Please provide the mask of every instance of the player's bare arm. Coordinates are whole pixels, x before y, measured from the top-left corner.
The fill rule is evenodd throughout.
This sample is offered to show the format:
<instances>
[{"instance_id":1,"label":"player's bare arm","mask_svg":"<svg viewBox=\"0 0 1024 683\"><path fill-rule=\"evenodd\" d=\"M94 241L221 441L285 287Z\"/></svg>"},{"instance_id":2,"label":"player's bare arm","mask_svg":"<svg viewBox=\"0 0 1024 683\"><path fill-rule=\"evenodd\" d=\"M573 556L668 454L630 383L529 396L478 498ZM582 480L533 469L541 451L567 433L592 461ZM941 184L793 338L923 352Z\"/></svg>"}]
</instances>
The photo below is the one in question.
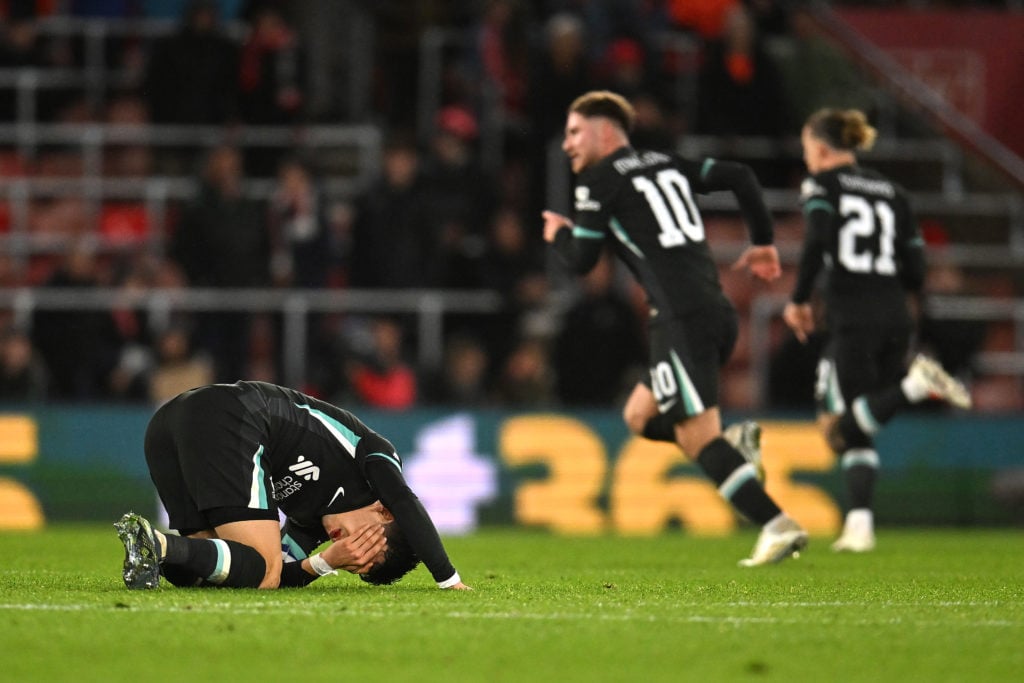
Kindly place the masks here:
<instances>
[{"instance_id":1,"label":"player's bare arm","mask_svg":"<svg viewBox=\"0 0 1024 683\"><path fill-rule=\"evenodd\" d=\"M572 226L572 222L569 218L554 211L547 210L542 212L542 216L544 220L544 240L550 243L554 242L555 236L560 229Z\"/></svg>"},{"instance_id":2,"label":"player's bare arm","mask_svg":"<svg viewBox=\"0 0 1024 683\"><path fill-rule=\"evenodd\" d=\"M746 268L755 276L767 282L771 282L781 276L781 266L777 248L773 245L753 245L746 249L732 266L734 270Z\"/></svg>"},{"instance_id":3,"label":"player's bare arm","mask_svg":"<svg viewBox=\"0 0 1024 683\"><path fill-rule=\"evenodd\" d=\"M806 343L808 339L809 334L814 331L813 311L809 303L798 304L793 302L788 302L783 312L783 318L785 322L790 328L801 343Z\"/></svg>"}]
</instances>

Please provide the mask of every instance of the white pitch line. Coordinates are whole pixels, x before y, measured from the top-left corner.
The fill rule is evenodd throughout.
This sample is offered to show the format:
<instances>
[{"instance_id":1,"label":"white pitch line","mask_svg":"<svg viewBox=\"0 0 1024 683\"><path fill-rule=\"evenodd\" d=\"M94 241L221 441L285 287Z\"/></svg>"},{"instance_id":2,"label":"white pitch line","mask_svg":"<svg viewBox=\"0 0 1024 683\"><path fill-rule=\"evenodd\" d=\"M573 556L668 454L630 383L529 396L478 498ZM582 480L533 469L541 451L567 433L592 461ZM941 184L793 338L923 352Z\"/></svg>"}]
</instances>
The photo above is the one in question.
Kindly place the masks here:
<instances>
[{"instance_id":1,"label":"white pitch line","mask_svg":"<svg viewBox=\"0 0 1024 683\"><path fill-rule=\"evenodd\" d=\"M679 616L636 613L555 612L547 613L512 611L482 612L458 611L438 611L438 616L459 620L588 621L667 623L702 623L734 625L771 624L845 623L851 625L894 625L950 627L951 621L934 619L913 619L902 617L844 620L841 615L830 614L828 619L809 618L806 613L792 617L695 614ZM321 608L302 608L283 603L259 603L247 608L228 603L215 603L188 606L64 604L40 603L0 603L0 611L78 612L82 611L115 612L121 611L188 614L273 615L286 614L304 616L340 616L358 618L390 618L420 614L419 610L400 611L393 608L386 610L342 610L326 612ZM1013 628L1024 626L1024 620L983 619L971 621L955 621L956 626L969 627ZM859 603L742 603L742 606L773 607L860 607ZM948 603L915 605L918 607L947 606L996 606L1003 603ZM709 605L678 604L674 607L699 607L707 610ZM724 603L717 606L740 606L740 603ZM892 604L891 606L916 606Z\"/></svg>"}]
</instances>

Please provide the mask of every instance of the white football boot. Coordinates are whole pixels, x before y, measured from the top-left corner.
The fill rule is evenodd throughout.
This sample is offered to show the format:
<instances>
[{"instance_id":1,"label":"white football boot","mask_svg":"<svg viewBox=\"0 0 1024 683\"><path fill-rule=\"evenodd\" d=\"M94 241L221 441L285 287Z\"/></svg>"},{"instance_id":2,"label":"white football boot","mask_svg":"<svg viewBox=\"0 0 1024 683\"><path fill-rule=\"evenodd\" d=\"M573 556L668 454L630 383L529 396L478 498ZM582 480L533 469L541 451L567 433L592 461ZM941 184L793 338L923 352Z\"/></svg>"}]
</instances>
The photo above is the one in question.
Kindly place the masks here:
<instances>
[{"instance_id":1,"label":"white football boot","mask_svg":"<svg viewBox=\"0 0 1024 683\"><path fill-rule=\"evenodd\" d=\"M799 557L799 552L808 545L808 533L794 521L785 515L781 515L764 526L761 532L750 557L739 561L739 567L752 567L777 563L791 557Z\"/></svg>"},{"instance_id":2,"label":"white football boot","mask_svg":"<svg viewBox=\"0 0 1024 683\"><path fill-rule=\"evenodd\" d=\"M938 362L923 354L918 354L914 359L907 374L908 381L923 389L928 398L945 401L957 407L968 410L972 404L971 396L963 384L948 374Z\"/></svg>"},{"instance_id":3,"label":"white football boot","mask_svg":"<svg viewBox=\"0 0 1024 683\"><path fill-rule=\"evenodd\" d=\"M830 546L834 552L847 552L862 553L874 550L876 544L873 523L873 515L871 510L865 509L855 509L849 511L846 517L843 530L839 538Z\"/></svg>"},{"instance_id":4,"label":"white football boot","mask_svg":"<svg viewBox=\"0 0 1024 683\"><path fill-rule=\"evenodd\" d=\"M761 437L761 428L758 423L749 420L729 425L723 432L723 436L730 444L734 446L747 461L755 467L758 481L763 485L765 481L765 470L763 465L760 441Z\"/></svg>"}]
</instances>

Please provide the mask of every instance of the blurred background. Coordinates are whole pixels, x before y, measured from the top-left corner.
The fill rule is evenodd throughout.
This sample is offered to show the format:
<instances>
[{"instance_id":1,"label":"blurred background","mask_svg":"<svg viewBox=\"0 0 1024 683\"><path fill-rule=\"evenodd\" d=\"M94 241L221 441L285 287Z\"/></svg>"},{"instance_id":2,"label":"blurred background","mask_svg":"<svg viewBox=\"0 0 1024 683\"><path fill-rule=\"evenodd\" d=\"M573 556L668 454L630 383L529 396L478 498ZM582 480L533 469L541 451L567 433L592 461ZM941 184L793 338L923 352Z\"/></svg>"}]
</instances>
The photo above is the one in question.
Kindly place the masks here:
<instances>
[{"instance_id":1,"label":"blurred background","mask_svg":"<svg viewBox=\"0 0 1024 683\"><path fill-rule=\"evenodd\" d=\"M730 197L701 198L709 239L742 324L739 346L723 374L722 406L727 415L764 414L809 421L819 341L798 345L780 322L802 240L800 126L819 106L861 107L881 133L878 145L861 158L908 188L928 243L930 271L921 305L919 343L971 388L978 417L1016 426L1024 405L1024 133L1018 114L1024 104L1024 2L1002 1L812 2L773 0L0 0L0 398L13 422L0 467L36 464L17 475L48 506L75 515L88 507L48 499L46 477L69 479L67 463L47 469L45 438L98 430L100 411L121 407L142 424L155 405L194 385L245 378L282 383L367 414L423 417L426 411L602 412L597 420L617 424L619 405L644 370L644 302L629 275L609 261L581 280L562 273L541 240L541 209L568 210L572 178L559 147L566 106L586 89L608 88L628 96L639 111L634 144L745 162L755 168L774 218L786 276L768 288L728 269L746 243L746 230ZM1013 430L968 455L995 458L980 469L1017 467ZM115 421L98 439L127 431L110 462L139 461L139 434ZM1021 486L1003 477L1000 492L1018 506ZM997 495L984 479L985 500Z\"/></svg>"}]
</instances>

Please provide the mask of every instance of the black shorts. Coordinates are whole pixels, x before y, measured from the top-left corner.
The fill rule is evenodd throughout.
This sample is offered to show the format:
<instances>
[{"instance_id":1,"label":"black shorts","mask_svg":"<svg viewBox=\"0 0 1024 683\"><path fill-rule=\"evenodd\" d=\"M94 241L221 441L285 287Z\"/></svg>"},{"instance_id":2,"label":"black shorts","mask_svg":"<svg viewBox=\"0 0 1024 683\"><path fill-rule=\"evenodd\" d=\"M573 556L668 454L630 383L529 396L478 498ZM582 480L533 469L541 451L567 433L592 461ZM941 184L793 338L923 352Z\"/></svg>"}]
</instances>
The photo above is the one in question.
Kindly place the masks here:
<instances>
[{"instance_id":1,"label":"black shorts","mask_svg":"<svg viewBox=\"0 0 1024 683\"><path fill-rule=\"evenodd\" d=\"M899 383L906 371L906 364L912 330L906 326L900 325L889 327L857 328L840 328L832 333L818 366L815 394L818 411L822 413L842 414L855 398Z\"/></svg>"},{"instance_id":2,"label":"black shorts","mask_svg":"<svg viewBox=\"0 0 1024 683\"><path fill-rule=\"evenodd\" d=\"M650 347L649 376L643 381L654 393L660 413L670 415L677 422L701 414L707 409L719 405L719 369L728 361L737 340L738 326L735 310L730 306L722 306L677 318L652 320L650 328Z\"/></svg>"},{"instance_id":3,"label":"black shorts","mask_svg":"<svg viewBox=\"0 0 1024 683\"><path fill-rule=\"evenodd\" d=\"M169 515L169 526L185 535L235 521L278 518L269 471L264 471L259 458L266 443L266 427L257 412L243 402L243 395L235 385L214 385L189 391L168 402L157 411L148 425L144 441L145 455L151 478Z\"/></svg>"}]
</instances>

